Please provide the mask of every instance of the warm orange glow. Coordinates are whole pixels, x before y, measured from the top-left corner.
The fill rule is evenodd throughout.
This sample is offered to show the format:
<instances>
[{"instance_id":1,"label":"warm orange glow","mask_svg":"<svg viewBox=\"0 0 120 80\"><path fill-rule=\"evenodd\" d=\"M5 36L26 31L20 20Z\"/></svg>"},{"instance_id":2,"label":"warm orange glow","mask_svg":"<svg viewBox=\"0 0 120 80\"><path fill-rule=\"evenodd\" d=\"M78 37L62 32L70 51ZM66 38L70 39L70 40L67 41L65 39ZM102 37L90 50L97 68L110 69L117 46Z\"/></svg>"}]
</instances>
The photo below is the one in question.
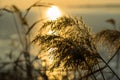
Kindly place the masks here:
<instances>
[{"instance_id":1,"label":"warm orange glow","mask_svg":"<svg viewBox=\"0 0 120 80\"><path fill-rule=\"evenodd\" d=\"M62 16L60 15L62 15L60 10L57 6L53 6L51 7L47 10L46 15L49 20L55 20L60 17Z\"/></svg>"}]
</instances>

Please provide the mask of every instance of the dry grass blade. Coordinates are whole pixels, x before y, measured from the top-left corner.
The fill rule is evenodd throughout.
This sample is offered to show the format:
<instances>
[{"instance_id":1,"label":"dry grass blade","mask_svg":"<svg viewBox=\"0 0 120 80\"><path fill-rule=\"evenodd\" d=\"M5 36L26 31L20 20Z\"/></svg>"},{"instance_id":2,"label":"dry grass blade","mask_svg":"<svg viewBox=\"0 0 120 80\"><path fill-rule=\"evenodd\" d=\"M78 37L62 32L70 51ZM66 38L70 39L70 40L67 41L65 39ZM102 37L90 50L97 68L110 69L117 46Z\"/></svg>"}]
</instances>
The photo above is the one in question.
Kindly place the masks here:
<instances>
[{"instance_id":1,"label":"dry grass blade","mask_svg":"<svg viewBox=\"0 0 120 80\"><path fill-rule=\"evenodd\" d=\"M39 1L37 2L32 5L27 9L25 14L23 18L25 18L33 7L49 7L54 4L38 4Z\"/></svg>"},{"instance_id":2,"label":"dry grass blade","mask_svg":"<svg viewBox=\"0 0 120 80\"><path fill-rule=\"evenodd\" d=\"M1 11L5 11L9 13L13 13L14 12L8 9L4 8L2 9L0 9Z\"/></svg>"},{"instance_id":3,"label":"dry grass blade","mask_svg":"<svg viewBox=\"0 0 120 80\"><path fill-rule=\"evenodd\" d=\"M27 36L30 32L35 26L36 25L41 21L44 19L40 19L42 20L39 20L33 23L30 27L26 33Z\"/></svg>"}]
</instances>

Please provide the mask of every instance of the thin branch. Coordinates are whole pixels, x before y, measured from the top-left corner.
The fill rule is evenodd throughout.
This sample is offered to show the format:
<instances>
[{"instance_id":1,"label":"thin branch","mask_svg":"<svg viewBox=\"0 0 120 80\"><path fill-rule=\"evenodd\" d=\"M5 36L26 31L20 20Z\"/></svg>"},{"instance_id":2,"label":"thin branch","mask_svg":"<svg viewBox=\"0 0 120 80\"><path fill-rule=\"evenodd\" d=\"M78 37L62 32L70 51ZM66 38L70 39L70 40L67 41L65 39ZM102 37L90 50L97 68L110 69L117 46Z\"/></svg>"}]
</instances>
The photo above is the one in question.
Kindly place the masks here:
<instances>
[{"instance_id":1,"label":"thin branch","mask_svg":"<svg viewBox=\"0 0 120 80\"><path fill-rule=\"evenodd\" d=\"M93 74L94 74L100 71L101 70L105 69L107 66L105 66L101 68L92 72L93 73L90 73L84 76L81 77L84 78L85 78L92 75Z\"/></svg>"},{"instance_id":2,"label":"thin branch","mask_svg":"<svg viewBox=\"0 0 120 80\"><path fill-rule=\"evenodd\" d=\"M100 72L103 78L103 80L105 80L105 78L101 69ZM100 65L98 64L99 69L100 69Z\"/></svg>"},{"instance_id":3,"label":"thin branch","mask_svg":"<svg viewBox=\"0 0 120 80\"><path fill-rule=\"evenodd\" d=\"M39 1L35 3L29 7L26 11L25 15L22 17L25 18L33 7L49 7L53 4L46 4L48 5L42 4L37 5L39 4L37 4Z\"/></svg>"},{"instance_id":4,"label":"thin branch","mask_svg":"<svg viewBox=\"0 0 120 80\"><path fill-rule=\"evenodd\" d=\"M23 43L21 34L18 27L17 21L14 13L13 15L13 19L15 23L15 25L19 38L20 42L22 46L23 47L24 47L24 43Z\"/></svg>"},{"instance_id":5,"label":"thin branch","mask_svg":"<svg viewBox=\"0 0 120 80\"><path fill-rule=\"evenodd\" d=\"M35 26L36 25L41 21L44 19L41 19L37 21L32 24L26 33L27 36L30 32Z\"/></svg>"},{"instance_id":6,"label":"thin branch","mask_svg":"<svg viewBox=\"0 0 120 80\"><path fill-rule=\"evenodd\" d=\"M115 73L112 69L105 61L101 56L100 58L105 64L112 72L116 77L120 80L119 76Z\"/></svg>"},{"instance_id":7,"label":"thin branch","mask_svg":"<svg viewBox=\"0 0 120 80\"><path fill-rule=\"evenodd\" d=\"M86 60L85 61L85 62L91 72L91 75L93 75L94 79L97 80L97 79L94 73L93 72L92 68L90 67Z\"/></svg>"}]
</instances>

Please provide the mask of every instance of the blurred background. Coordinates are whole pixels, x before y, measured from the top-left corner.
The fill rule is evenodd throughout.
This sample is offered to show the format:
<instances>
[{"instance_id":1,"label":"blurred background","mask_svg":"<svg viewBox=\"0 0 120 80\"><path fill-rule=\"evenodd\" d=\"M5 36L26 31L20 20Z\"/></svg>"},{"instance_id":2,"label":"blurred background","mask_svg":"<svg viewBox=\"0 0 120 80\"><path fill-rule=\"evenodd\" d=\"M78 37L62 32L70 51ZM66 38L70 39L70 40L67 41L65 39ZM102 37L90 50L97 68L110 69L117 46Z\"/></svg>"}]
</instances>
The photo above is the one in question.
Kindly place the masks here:
<instances>
[{"instance_id":1,"label":"blurred background","mask_svg":"<svg viewBox=\"0 0 120 80\"><path fill-rule=\"evenodd\" d=\"M104 29L114 29L114 26L106 22L106 20L110 19L114 19L116 23L116 28L119 29L120 27L120 0L73 0L75 1L71 0L67 1L61 0L40 0L40 3L46 3L55 4L63 14L61 15L66 15L66 14L71 16L75 16L82 17L86 24L91 27L94 32L96 32L100 31ZM16 37L16 34L14 22L11 16L12 16L11 14L7 13L6 13L1 17L0 18L0 52L2 53L6 53L8 48L8 46L10 43L10 39ZM19 9L23 11L35 2L39 0L36 0L4 0L0 0L0 8L4 7L8 7L12 5L16 5ZM40 8L33 8L30 13L28 17L29 18L29 22L31 23L36 20L40 18L42 18L41 19L46 17L46 15L45 15L48 8L44 7ZM2 12L1 13L2 15Z\"/></svg>"},{"instance_id":2,"label":"blurred background","mask_svg":"<svg viewBox=\"0 0 120 80\"><path fill-rule=\"evenodd\" d=\"M52 4L56 6L57 8L57 10L53 9L53 15L56 14L56 11L60 12L60 14L58 17L66 15L73 16L82 17L84 22L91 28L94 33L95 31L95 33L105 29L115 29L119 30L120 28L120 0L40 0L39 3L42 4ZM13 45L12 41L13 42L16 41L18 39L18 35L17 34L13 17L14 16L9 13L0 11L0 57L1 61L4 60L8 61L7 60L7 59L8 58L4 59L6 55L3 55L9 53L12 49L11 45ZM4 8L5 7L9 9L10 7L10 6L14 5L16 6L23 12L30 6L35 2L39 0L0 0L0 8ZM41 7L39 8L32 8L29 14L28 13L27 19L30 25L35 21L40 20L38 19L43 19L50 16L47 15L49 8L50 7ZM14 45L18 45L18 43L14 43ZM20 26L19 24L18 26ZM9 59L8 60L9 62Z\"/></svg>"}]
</instances>

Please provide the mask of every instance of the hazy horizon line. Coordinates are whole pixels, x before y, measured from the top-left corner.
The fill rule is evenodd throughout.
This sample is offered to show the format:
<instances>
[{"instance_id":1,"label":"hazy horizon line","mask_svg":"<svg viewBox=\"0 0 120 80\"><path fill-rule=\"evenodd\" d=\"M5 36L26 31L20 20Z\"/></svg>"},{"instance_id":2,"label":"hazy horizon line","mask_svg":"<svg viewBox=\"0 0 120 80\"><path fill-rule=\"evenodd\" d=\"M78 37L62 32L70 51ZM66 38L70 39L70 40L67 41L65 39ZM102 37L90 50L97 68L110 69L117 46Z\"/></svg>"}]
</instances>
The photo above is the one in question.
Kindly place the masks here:
<instances>
[{"instance_id":1,"label":"hazy horizon line","mask_svg":"<svg viewBox=\"0 0 120 80\"><path fill-rule=\"evenodd\" d=\"M68 7L73 8L120 8L120 4L90 4L86 5L71 5Z\"/></svg>"}]
</instances>

